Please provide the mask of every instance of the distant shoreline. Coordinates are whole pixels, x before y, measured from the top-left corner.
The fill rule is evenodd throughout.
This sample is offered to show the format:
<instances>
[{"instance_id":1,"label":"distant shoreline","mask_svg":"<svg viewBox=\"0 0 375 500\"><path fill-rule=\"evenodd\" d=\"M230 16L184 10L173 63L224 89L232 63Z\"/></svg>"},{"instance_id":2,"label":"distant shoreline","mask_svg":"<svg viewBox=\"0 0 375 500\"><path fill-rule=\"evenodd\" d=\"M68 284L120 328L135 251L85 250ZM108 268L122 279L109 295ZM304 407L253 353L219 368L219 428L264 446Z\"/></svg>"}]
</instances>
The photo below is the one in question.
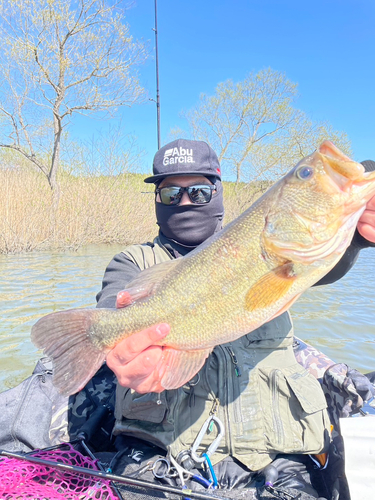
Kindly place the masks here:
<instances>
[{"instance_id":1,"label":"distant shoreline","mask_svg":"<svg viewBox=\"0 0 375 500\"><path fill-rule=\"evenodd\" d=\"M44 177L40 174L27 169L0 169L0 196L2 200L0 207L0 254L11 254L42 250L77 249L88 244L117 243L125 245L137 242L150 241L158 231L155 223L153 185L146 185L143 181L146 175L131 173L109 176L88 175L79 177L67 174L61 175L59 180L60 196L57 212L53 210L52 193ZM265 182L247 184L243 183L223 182L226 215L225 223L229 222L245 210L266 188L269 183Z\"/></svg>"}]
</instances>

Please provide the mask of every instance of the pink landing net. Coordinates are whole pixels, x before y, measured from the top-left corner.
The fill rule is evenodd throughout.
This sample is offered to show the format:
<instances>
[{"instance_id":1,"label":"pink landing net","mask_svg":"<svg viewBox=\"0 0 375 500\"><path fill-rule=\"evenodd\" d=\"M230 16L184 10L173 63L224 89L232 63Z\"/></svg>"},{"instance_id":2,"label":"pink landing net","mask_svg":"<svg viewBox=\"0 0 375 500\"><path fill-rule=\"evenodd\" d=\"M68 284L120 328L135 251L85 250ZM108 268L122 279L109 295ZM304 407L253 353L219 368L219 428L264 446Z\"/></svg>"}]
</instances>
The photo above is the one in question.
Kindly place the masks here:
<instances>
[{"instance_id":1,"label":"pink landing net","mask_svg":"<svg viewBox=\"0 0 375 500\"><path fill-rule=\"evenodd\" d=\"M67 472L55 469L51 467L33 463L18 459L5 457L0 457L0 500L84 500L88 499L111 500L118 500L118 496L114 494L110 486L110 481L99 478L92 478L76 472ZM68 444L62 449L32 452L32 456L71 465L83 467L90 469L98 470L97 461L83 455L76 451L72 445Z\"/></svg>"}]
</instances>

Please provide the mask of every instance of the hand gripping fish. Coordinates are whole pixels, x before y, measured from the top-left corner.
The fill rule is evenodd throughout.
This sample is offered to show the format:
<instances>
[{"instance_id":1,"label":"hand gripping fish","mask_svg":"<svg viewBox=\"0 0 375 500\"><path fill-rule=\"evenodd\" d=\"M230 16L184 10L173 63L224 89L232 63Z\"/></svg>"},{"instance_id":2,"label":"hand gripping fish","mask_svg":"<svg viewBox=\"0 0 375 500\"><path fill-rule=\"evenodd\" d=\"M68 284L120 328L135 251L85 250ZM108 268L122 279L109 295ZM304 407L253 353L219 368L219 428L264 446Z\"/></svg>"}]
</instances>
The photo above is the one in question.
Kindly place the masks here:
<instances>
[{"instance_id":1,"label":"hand gripping fish","mask_svg":"<svg viewBox=\"0 0 375 500\"><path fill-rule=\"evenodd\" d=\"M157 344L164 346L162 360L158 368L164 389L178 388L192 378L201 368L214 346L232 341L252 331L288 309L301 293L314 284L335 266L350 243L358 221L368 200L375 194L375 173L366 174L362 165L351 160L327 140L312 154L301 161L239 217L184 257L154 266L141 272L137 278L128 285L128 290L135 301L125 309L77 309L54 313L40 319L32 328L32 342L54 360L54 384L64 395L72 394L81 389L100 367L109 351L121 340L156 323L168 323L171 327L170 333Z\"/></svg>"}]
</instances>

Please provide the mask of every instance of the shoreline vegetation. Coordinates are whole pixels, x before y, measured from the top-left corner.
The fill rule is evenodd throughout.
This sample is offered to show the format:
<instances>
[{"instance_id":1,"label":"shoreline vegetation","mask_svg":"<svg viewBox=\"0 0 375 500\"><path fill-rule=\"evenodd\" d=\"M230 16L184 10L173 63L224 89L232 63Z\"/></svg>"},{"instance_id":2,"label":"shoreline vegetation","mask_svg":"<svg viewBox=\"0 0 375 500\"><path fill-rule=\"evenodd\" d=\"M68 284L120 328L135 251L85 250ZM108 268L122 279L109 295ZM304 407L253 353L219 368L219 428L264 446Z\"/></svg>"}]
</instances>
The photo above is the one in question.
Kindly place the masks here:
<instances>
[{"instance_id":1,"label":"shoreline vegetation","mask_svg":"<svg viewBox=\"0 0 375 500\"><path fill-rule=\"evenodd\" d=\"M63 173L59 179L60 194L58 208L55 207L52 194L44 176L37 172L24 168L0 168L0 254L11 254L42 250L75 250L89 244L108 244L117 243L126 245L142 241L151 241L157 234L157 227L155 223L153 186L146 185L143 181L147 174L125 173L117 175L76 176ZM223 182L226 213L224 223L228 223L249 207L270 184L266 182L241 183Z\"/></svg>"}]
</instances>

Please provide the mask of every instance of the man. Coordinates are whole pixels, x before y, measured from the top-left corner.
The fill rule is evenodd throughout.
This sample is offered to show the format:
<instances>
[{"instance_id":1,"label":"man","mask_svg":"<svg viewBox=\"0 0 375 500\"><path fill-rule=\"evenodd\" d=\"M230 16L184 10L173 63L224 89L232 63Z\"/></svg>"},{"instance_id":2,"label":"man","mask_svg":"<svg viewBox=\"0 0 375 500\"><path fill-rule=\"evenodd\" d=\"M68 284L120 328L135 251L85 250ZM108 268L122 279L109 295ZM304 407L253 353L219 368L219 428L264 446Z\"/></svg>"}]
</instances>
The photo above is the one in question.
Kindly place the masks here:
<instances>
[{"instance_id":1,"label":"man","mask_svg":"<svg viewBox=\"0 0 375 500\"><path fill-rule=\"evenodd\" d=\"M181 389L163 392L157 367L163 355L163 347L153 345L169 333L168 324L155 325L126 339L108 354L107 363L116 375L119 383L116 398L116 423L113 433L146 441L169 451L172 456L180 460L186 450L190 449L202 429L209 421L212 433L204 433L195 453L202 457L222 429L226 432L209 458L215 466L220 485L227 488L249 485L255 473L270 464L279 456L276 462L280 471L294 464L292 474L285 473L283 485L303 489L317 499L318 495L305 481L305 458L307 454L316 454L326 450L329 442L330 422L327 414L325 398L317 381L296 362L292 348L293 332L289 313L284 313L253 332L229 344L216 347L197 376ZM140 271L153 265L186 255L213 234L221 229L224 211L220 167L216 154L205 142L179 139L161 148L155 155L153 166L153 176L145 179L145 183L155 183L155 205L159 234L153 243L131 246L115 256L105 272L102 289L98 296L98 307L124 307L132 301L129 294L123 291ZM375 200L371 200L360 221L357 234L342 260L319 284L329 283L342 277L353 265L360 249L375 242ZM210 423L211 415L218 419Z\"/></svg>"}]
</instances>

